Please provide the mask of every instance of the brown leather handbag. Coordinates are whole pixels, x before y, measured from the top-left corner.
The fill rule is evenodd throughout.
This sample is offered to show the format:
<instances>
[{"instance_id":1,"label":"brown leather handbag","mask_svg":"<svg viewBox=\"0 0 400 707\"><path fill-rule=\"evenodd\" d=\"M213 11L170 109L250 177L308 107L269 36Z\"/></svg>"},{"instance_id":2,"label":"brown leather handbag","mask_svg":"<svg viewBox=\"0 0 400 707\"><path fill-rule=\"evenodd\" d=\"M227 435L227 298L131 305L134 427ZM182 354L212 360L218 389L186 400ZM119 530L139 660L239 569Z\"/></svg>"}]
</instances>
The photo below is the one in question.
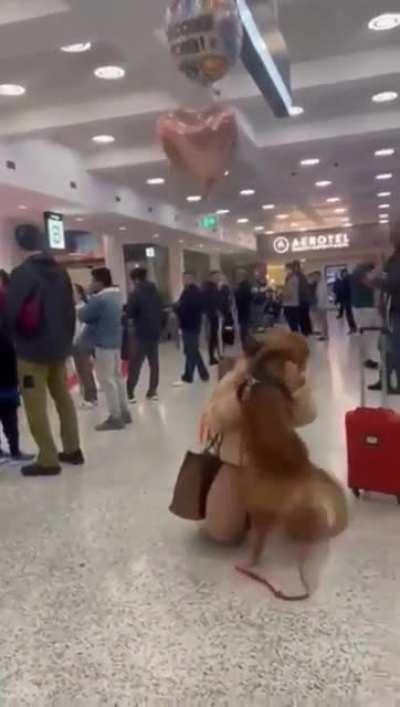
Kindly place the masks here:
<instances>
[{"instance_id":1,"label":"brown leather handbag","mask_svg":"<svg viewBox=\"0 0 400 707\"><path fill-rule=\"evenodd\" d=\"M197 521L205 519L208 492L222 464L218 456L221 442L218 438L214 438L202 453L195 453L188 451L181 466L176 483L171 504L169 510L175 515L183 519Z\"/></svg>"}]
</instances>

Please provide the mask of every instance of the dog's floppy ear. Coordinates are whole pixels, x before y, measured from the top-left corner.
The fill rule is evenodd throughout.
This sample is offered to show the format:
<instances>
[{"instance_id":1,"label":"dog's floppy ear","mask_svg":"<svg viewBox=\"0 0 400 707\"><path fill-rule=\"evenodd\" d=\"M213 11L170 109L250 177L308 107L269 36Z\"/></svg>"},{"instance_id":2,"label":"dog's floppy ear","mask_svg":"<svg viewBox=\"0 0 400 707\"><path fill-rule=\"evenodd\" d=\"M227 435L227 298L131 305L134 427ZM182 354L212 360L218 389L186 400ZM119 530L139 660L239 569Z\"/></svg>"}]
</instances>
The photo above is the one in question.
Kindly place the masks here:
<instances>
[{"instance_id":1,"label":"dog's floppy ear","mask_svg":"<svg viewBox=\"0 0 400 707\"><path fill-rule=\"evenodd\" d=\"M246 357L250 359L257 355L261 351L263 347L263 342L257 341L254 337L249 337L243 345L243 349Z\"/></svg>"}]
</instances>

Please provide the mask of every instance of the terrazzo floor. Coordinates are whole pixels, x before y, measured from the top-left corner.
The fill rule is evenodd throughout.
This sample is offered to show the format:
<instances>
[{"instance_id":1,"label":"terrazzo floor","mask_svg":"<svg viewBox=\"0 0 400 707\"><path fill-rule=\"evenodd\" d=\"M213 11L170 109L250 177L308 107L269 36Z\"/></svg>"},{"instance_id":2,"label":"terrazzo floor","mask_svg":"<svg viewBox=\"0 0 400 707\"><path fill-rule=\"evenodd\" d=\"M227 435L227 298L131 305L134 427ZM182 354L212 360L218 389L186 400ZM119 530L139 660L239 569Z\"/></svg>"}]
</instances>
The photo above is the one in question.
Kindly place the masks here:
<instances>
[{"instance_id":1,"label":"terrazzo floor","mask_svg":"<svg viewBox=\"0 0 400 707\"><path fill-rule=\"evenodd\" d=\"M100 435L92 430L102 411L79 413L87 461L83 469L65 468L60 478L41 480L22 479L15 468L0 467L0 707L44 707L225 706L400 706L400 510L392 498L368 497L353 505L351 528L336 543L326 565L318 591L307 603L289 604L275 600L266 590L234 572L233 566L244 550L215 547L203 540L192 526L171 516L167 509L179 464L185 450L194 442L199 410L212 388L201 383L181 390L170 388L179 371L179 353L167 345L162 354L163 379L160 404L139 403L133 411L134 425L126 431ZM357 343L333 321L334 337L330 345L314 343L312 374L320 411L318 421L304 432L315 459L342 478L346 477L343 414L357 402ZM25 434L25 448L29 450L29 437Z\"/></svg>"}]
</instances>

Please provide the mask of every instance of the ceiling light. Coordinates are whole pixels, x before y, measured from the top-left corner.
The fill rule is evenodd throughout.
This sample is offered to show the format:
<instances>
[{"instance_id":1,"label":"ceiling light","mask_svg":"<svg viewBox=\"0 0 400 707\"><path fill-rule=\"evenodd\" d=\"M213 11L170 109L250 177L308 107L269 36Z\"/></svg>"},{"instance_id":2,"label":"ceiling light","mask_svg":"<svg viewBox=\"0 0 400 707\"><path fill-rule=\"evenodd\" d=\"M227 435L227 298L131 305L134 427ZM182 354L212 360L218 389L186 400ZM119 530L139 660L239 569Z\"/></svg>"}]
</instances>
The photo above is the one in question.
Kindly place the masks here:
<instances>
[{"instance_id":1,"label":"ceiling light","mask_svg":"<svg viewBox=\"0 0 400 707\"><path fill-rule=\"evenodd\" d=\"M312 166L317 165L320 163L320 159L318 158L308 158L300 160L300 164L302 166Z\"/></svg>"},{"instance_id":2,"label":"ceiling light","mask_svg":"<svg viewBox=\"0 0 400 707\"><path fill-rule=\"evenodd\" d=\"M22 204L18 206L18 209L21 210L27 210L27 206L23 204Z\"/></svg>"},{"instance_id":3,"label":"ceiling light","mask_svg":"<svg viewBox=\"0 0 400 707\"><path fill-rule=\"evenodd\" d=\"M276 208L274 204L264 204L262 207L263 210L272 210Z\"/></svg>"},{"instance_id":4,"label":"ceiling light","mask_svg":"<svg viewBox=\"0 0 400 707\"><path fill-rule=\"evenodd\" d=\"M86 42L84 43L78 43L67 45L61 47L61 51L67 53L81 53L89 51L92 47L92 46L91 42Z\"/></svg>"},{"instance_id":5,"label":"ceiling light","mask_svg":"<svg viewBox=\"0 0 400 707\"><path fill-rule=\"evenodd\" d=\"M308 230L304 227L302 227L298 230L300 230L300 232L305 232Z\"/></svg>"},{"instance_id":6,"label":"ceiling light","mask_svg":"<svg viewBox=\"0 0 400 707\"><path fill-rule=\"evenodd\" d=\"M199 247L199 248L203 249L201 248L204 248L204 244L200 244Z\"/></svg>"},{"instance_id":7,"label":"ceiling light","mask_svg":"<svg viewBox=\"0 0 400 707\"><path fill-rule=\"evenodd\" d=\"M383 204L379 204L378 208L381 209L385 209L390 208L390 204L389 203L385 203Z\"/></svg>"},{"instance_id":8,"label":"ceiling light","mask_svg":"<svg viewBox=\"0 0 400 707\"><path fill-rule=\"evenodd\" d=\"M342 200L338 197L330 197L326 199L327 204L328 203L337 203L341 201Z\"/></svg>"},{"instance_id":9,"label":"ceiling light","mask_svg":"<svg viewBox=\"0 0 400 707\"><path fill-rule=\"evenodd\" d=\"M315 185L320 188L324 188L329 186L332 185L332 181L326 180L316 181Z\"/></svg>"},{"instance_id":10,"label":"ceiling light","mask_svg":"<svg viewBox=\"0 0 400 707\"><path fill-rule=\"evenodd\" d=\"M389 218L389 215L387 214L381 214L383 215L379 215L379 220L382 222L388 222Z\"/></svg>"},{"instance_id":11,"label":"ceiling light","mask_svg":"<svg viewBox=\"0 0 400 707\"><path fill-rule=\"evenodd\" d=\"M304 108L300 106L291 106L289 110L289 113L291 117L297 117L303 114L304 114Z\"/></svg>"},{"instance_id":12,"label":"ceiling light","mask_svg":"<svg viewBox=\"0 0 400 707\"><path fill-rule=\"evenodd\" d=\"M226 177L229 176L230 173L229 170L227 170L224 172L224 176Z\"/></svg>"},{"instance_id":13,"label":"ceiling light","mask_svg":"<svg viewBox=\"0 0 400 707\"><path fill-rule=\"evenodd\" d=\"M184 240L182 239L180 239L179 242L180 244L184 244Z\"/></svg>"},{"instance_id":14,"label":"ceiling light","mask_svg":"<svg viewBox=\"0 0 400 707\"><path fill-rule=\"evenodd\" d=\"M202 200L202 196L198 195L192 195L186 197L186 200L191 203L199 202Z\"/></svg>"},{"instance_id":15,"label":"ceiling light","mask_svg":"<svg viewBox=\"0 0 400 707\"><path fill-rule=\"evenodd\" d=\"M216 211L217 216L218 215L226 215L230 213L230 210L228 209L220 209Z\"/></svg>"},{"instance_id":16,"label":"ceiling light","mask_svg":"<svg viewBox=\"0 0 400 707\"><path fill-rule=\"evenodd\" d=\"M266 235L274 235L275 231L271 230L267 230L269 231L266 231Z\"/></svg>"},{"instance_id":17,"label":"ceiling light","mask_svg":"<svg viewBox=\"0 0 400 707\"><path fill-rule=\"evenodd\" d=\"M75 220L77 222L83 222L84 218L83 220L83 217L76 217Z\"/></svg>"},{"instance_id":18,"label":"ceiling light","mask_svg":"<svg viewBox=\"0 0 400 707\"><path fill-rule=\"evenodd\" d=\"M120 231L126 231L127 229L127 227L125 226L121 226L117 229Z\"/></svg>"},{"instance_id":19,"label":"ceiling light","mask_svg":"<svg viewBox=\"0 0 400 707\"><path fill-rule=\"evenodd\" d=\"M120 79L124 77L126 73L125 69L119 66L102 66L104 67L99 67L94 71L95 77L106 80L115 80Z\"/></svg>"},{"instance_id":20,"label":"ceiling light","mask_svg":"<svg viewBox=\"0 0 400 707\"><path fill-rule=\"evenodd\" d=\"M334 213L338 214L342 214L346 213L347 209L343 207L338 208L334 209Z\"/></svg>"},{"instance_id":21,"label":"ceiling light","mask_svg":"<svg viewBox=\"0 0 400 707\"><path fill-rule=\"evenodd\" d=\"M150 178L146 180L146 183L149 185L161 185L165 183L165 179L163 178Z\"/></svg>"},{"instance_id":22,"label":"ceiling light","mask_svg":"<svg viewBox=\"0 0 400 707\"><path fill-rule=\"evenodd\" d=\"M154 240L155 239L159 239L159 234L155 233L157 234L155 234L152 236Z\"/></svg>"},{"instance_id":23,"label":"ceiling light","mask_svg":"<svg viewBox=\"0 0 400 707\"><path fill-rule=\"evenodd\" d=\"M285 220L289 218L290 217L286 214L279 214L275 217L280 220Z\"/></svg>"},{"instance_id":24,"label":"ceiling light","mask_svg":"<svg viewBox=\"0 0 400 707\"><path fill-rule=\"evenodd\" d=\"M368 25L369 29L376 31L385 31L390 30L399 26L400 24L400 13L383 13L371 19Z\"/></svg>"},{"instance_id":25,"label":"ceiling light","mask_svg":"<svg viewBox=\"0 0 400 707\"><path fill-rule=\"evenodd\" d=\"M110 144L114 142L115 142L115 137L111 135L103 134L105 135L97 135L92 137L92 141L96 143L103 144Z\"/></svg>"},{"instance_id":26,"label":"ceiling light","mask_svg":"<svg viewBox=\"0 0 400 707\"><path fill-rule=\"evenodd\" d=\"M377 197L379 198L383 198L390 197L392 193L391 191L383 191L385 192L381 192L377 193Z\"/></svg>"},{"instance_id":27,"label":"ceiling light","mask_svg":"<svg viewBox=\"0 0 400 707\"><path fill-rule=\"evenodd\" d=\"M291 222L290 226L294 228L297 228L298 227L298 223L296 222Z\"/></svg>"},{"instance_id":28,"label":"ceiling light","mask_svg":"<svg viewBox=\"0 0 400 707\"><path fill-rule=\"evenodd\" d=\"M381 157L390 156L394 155L395 151L395 149L393 148L383 148L385 149L380 149L375 151L375 153L374 153L376 157Z\"/></svg>"},{"instance_id":29,"label":"ceiling light","mask_svg":"<svg viewBox=\"0 0 400 707\"><path fill-rule=\"evenodd\" d=\"M25 87L17 84L0 84L0 96L16 97L24 95L26 91Z\"/></svg>"},{"instance_id":30,"label":"ceiling light","mask_svg":"<svg viewBox=\"0 0 400 707\"><path fill-rule=\"evenodd\" d=\"M392 173L381 173L383 174L379 174L374 177L378 180L388 180L392 178Z\"/></svg>"},{"instance_id":31,"label":"ceiling light","mask_svg":"<svg viewBox=\"0 0 400 707\"><path fill-rule=\"evenodd\" d=\"M258 226L257 226L253 229L257 232L261 232L265 230L264 228L265 227L260 225Z\"/></svg>"},{"instance_id":32,"label":"ceiling light","mask_svg":"<svg viewBox=\"0 0 400 707\"><path fill-rule=\"evenodd\" d=\"M398 93L394 91L386 91L373 95L372 97L372 101L376 103L381 103L390 102L396 100L398 97Z\"/></svg>"},{"instance_id":33,"label":"ceiling light","mask_svg":"<svg viewBox=\"0 0 400 707\"><path fill-rule=\"evenodd\" d=\"M249 219L247 218L239 218L238 220L237 218L237 223L240 224L244 224L249 223Z\"/></svg>"},{"instance_id":34,"label":"ceiling light","mask_svg":"<svg viewBox=\"0 0 400 707\"><path fill-rule=\"evenodd\" d=\"M244 189L240 191L240 195L243 196L251 196L255 194L255 190L251 189Z\"/></svg>"}]
</instances>

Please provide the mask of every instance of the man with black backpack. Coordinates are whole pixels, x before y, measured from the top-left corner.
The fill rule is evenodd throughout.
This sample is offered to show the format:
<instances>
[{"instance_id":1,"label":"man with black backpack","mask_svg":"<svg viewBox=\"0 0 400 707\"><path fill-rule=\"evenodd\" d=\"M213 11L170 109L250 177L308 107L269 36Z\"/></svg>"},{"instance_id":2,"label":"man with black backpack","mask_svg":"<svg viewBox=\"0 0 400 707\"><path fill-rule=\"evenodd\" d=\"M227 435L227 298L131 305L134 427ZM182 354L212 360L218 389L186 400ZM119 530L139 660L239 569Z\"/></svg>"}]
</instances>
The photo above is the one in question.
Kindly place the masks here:
<instances>
[{"instance_id":1,"label":"man with black backpack","mask_svg":"<svg viewBox=\"0 0 400 707\"><path fill-rule=\"evenodd\" d=\"M7 310L14 337L18 362L18 377L31 433L39 449L37 461L21 469L23 475L28 477L58 475L61 471L60 462L77 465L85 463L80 446L77 417L73 401L67 386L66 360L71 353L75 326L75 310L72 285L67 272L42 247L42 235L33 231L29 249L33 254L12 272L7 299ZM52 434L47 411L47 389L53 398L60 421L63 450L59 455Z\"/></svg>"}]
</instances>

